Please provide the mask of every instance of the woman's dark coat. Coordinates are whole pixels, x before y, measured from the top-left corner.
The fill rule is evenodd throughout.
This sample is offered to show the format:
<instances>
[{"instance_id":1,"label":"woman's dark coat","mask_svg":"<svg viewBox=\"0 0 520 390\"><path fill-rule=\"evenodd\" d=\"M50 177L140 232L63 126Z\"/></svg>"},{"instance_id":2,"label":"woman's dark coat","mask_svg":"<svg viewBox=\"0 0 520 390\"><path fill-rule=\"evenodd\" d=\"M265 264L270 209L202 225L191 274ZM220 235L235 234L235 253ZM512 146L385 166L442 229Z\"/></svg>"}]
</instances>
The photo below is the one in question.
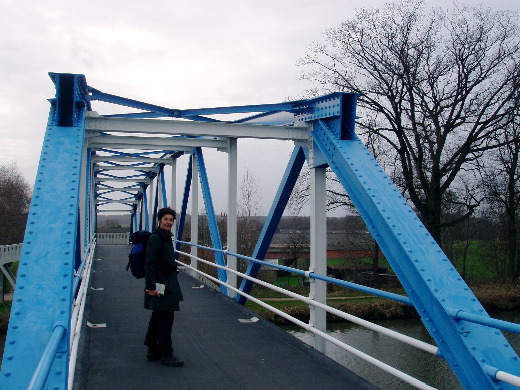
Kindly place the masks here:
<instances>
[{"instance_id":1,"label":"woman's dark coat","mask_svg":"<svg viewBox=\"0 0 520 390\"><path fill-rule=\"evenodd\" d=\"M156 290L156 283L165 284L165 295L160 297L152 296L145 292L144 305L145 309L160 311L174 311L179 310L179 301L183 300L182 294L177 277L177 267L174 260L173 251L172 235L171 232L156 228L150 237L147 244L145 270L146 270L145 285L145 290Z\"/></svg>"}]
</instances>

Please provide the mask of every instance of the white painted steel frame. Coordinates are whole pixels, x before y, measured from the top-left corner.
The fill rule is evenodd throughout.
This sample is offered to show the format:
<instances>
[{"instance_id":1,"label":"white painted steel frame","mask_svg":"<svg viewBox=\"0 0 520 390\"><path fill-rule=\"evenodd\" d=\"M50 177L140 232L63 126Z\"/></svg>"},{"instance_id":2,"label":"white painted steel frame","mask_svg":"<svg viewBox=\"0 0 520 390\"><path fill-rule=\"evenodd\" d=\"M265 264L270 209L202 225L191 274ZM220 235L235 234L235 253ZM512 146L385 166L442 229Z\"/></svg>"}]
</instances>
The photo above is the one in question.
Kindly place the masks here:
<instances>
[{"instance_id":1,"label":"white painted steel frame","mask_svg":"<svg viewBox=\"0 0 520 390\"><path fill-rule=\"evenodd\" d=\"M148 163L153 164L160 163L169 164L169 161L167 159L150 157L125 156L114 156L96 155L91 158L94 163L99 162L119 162L142 163Z\"/></svg>"},{"instance_id":2,"label":"white painted steel frame","mask_svg":"<svg viewBox=\"0 0 520 390\"><path fill-rule=\"evenodd\" d=\"M237 252L237 205L238 183L238 174L237 163L238 159L237 138L230 138L229 142L228 165L228 204L227 227L227 249L231 252ZM237 275L231 272L227 274L228 284L234 288L238 287ZM227 259L227 264L229 268L237 270L237 257L228 254ZM228 289L228 297L234 298L236 294L234 289Z\"/></svg>"},{"instance_id":3,"label":"white painted steel frame","mask_svg":"<svg viewBox=\"0 0 520 390\"><path fill-rule=\"evenodd\" d=\"M172 137L143 137L121 136L103 135L89 138L89 148L94 149L109 148L116 149L163 150L190 152L193 147L202 147L215 148L219 150L226 151L228 147L228 142L224 139L194 138Z\"/></svg>"},{"instance_id":4,"label":"white painted steel frame","mask_svg":"<svg viewBox=\"0 0 520 390\"><path fill-rule=\"evenodd\" d=\"M191 155L192 163L192 172L191 195L191 242L198 242L199 220L198 216L199 214L199 192L198 167L195 155ZM196 269L197 267L197 262L196 258L198 254L198 250L196 246L191 246L191 255L193 256L191 262L191 266ZM192 276L196 277L195 272Z\"/></svg>"},{"instance_id":5,"label":"white painted steel frame","mask_svg":"<svg viewBox=\"0 0 520 390\"><path fill-rule=\"evenodd\" d=\"M310 272L326 275L327 271L327 231L326 222L327 218L326 207L326 166L314 166L314 155L315 149L312 147L309 151L311 163L310 174L311 197L310 201L311 205L310 210ZM310 288L310 298L325 305L327 297L327 283L321 280L311 279ZM325 332L327 323L326 318L326 313L322 308L314 306L310 306L310 320L309 324L320 331ZM315 348L321 352L325 353L326 344L324 339L313 333Z\"/></svg>"},{"instance_id":6,"label":"white painted steel frame","mask_svg":"<svg viewBox=\"0 0 520 390\"><path fill-rule=\"evenodd\" d=\"M296 126L274 126L228 123L187 121L169 120L113 118L89 116L86 119L86 129L90 134L94 131L153 134L171 134L189 136L209 136L214 137L237 138L274 139L283 140L309 140L309 129L306 125Z\"/></svg>"}]
</instances>

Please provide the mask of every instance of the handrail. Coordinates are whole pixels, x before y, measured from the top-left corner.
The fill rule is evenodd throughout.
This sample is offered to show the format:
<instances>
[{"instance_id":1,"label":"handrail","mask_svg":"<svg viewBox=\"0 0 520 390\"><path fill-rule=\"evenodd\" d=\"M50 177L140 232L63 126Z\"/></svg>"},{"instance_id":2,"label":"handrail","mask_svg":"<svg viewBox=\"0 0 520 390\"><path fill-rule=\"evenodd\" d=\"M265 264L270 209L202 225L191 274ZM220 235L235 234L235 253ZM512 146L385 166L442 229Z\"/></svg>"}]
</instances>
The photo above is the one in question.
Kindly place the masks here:
<instances>
[{"instance_id":1,"label":"handrail","mask_svg":"<svg viewBox=\"0 0 520 390\"><path fill-rule=\"evenodd\" d=\"M520 324L518 324L502 320L486 317L466 312L459 310L451 309L447 312L456 320L462 320L490 327L507 331L520 334Z\"/></svg>"},{"instance_id":2,"label":"handrail","mask_svg":"<svg viewBox=\"0 0 520 390\"><path fill-rule=\"evenodd\" d=\"M61 325L57 325L54 329L50 339L43 353L39 363L34 373L30 383L27 390L40 390L44 388L47 378L49 374L60 343L62 339L65 334L65 328Z\"/></svg>"},{"instance_id":3,"label":"handrail","mask_svg":"<svg viewBox=\"0 0 520 390\"><path fill-rule=\"evenodd\" d=\"M413 305L411 299L405 296L370 287L365 286L315 273L285 266L274 264L261 260L224 250L217 249L178 240L174 241L181 244L185 244L203 249L207 249L216 252L220 252L226 255L232 256L256 263L273 268L282 270L308 277L320 280L356 290L392 300L409 305Z\"/></svg>"},{"instance_id":4,"label":"handrail","mask_svg":"<svg viewBox=\"0 0 520 390\"><path fill-rule=\"evenodd\" d=\"M441 357L440 348L369 322L303 296L278 287L234 270L208 261L191 254L177 250L177 252L201 262L235 274L259 284L325 310L338 316L370 329L381 333L410 345ZM193 270L220 284L224 285L239 294L296 324L307 330L319 335L325 339L386 371L391 374L421 389L434 389L428 385L370 356L295 318L234 287L179 261L177 263ZM179 243L218 252L255 262L272 268L279 269L306 276L310 278L318 279L348 287L351 283L328 277L311 272L274 264L264 261L222 250L182 241L174 240ZM455 320L464 320L499 329L520 333L520 325L514 323L476 315L459 310L450 309L449 313ZM487 373L492 379L502 381L520 388L520 377L500 370L494 367L488 366ZM375 295L382 296L396 300L395 295L399 298L409 298L379 290L368 288L364 289L358 288L366 286L355 285L357 289L368 293L367 289L376 291Z\"/></svg>"},{"instance_id":5,"label":"handrail","mask_svg":"<svg viewBox=\"0 0 520 390\"><path fill-rule=\"evenodd\" d=\"M399 370L353 347L302 321L297 319L282 311L252 296L241 291L235 287L230 285L187 264L177 261L181 265L203 275L207 278L217 283L224 285L228 288L275 313L282 317L307 330L322 337L339 347L350 352L364 360L365 360L400 379L422 390L437 390L437 389ZM253 281L274 287L276 287L229 268L225 266L221 266L185 252L177 251L182 254L201 262L222 269ZM406 342L405 339L412 339L407 336L399 334L398 332L390 331L390 332L401 335L400 340ZM327 310L334 309L326 305L319 305ZM433 349L435 347L418 340L414 342L426 344ZM318 306L319 303L308 299L310 303ZM378 325L372 324L376 327ZM433 352L432 350L427 352Z\"/></svg>"},{"instance_id":6,"label":"handrail","mask_svg":"<svg viewBox=\"0 0 520 390\"><path fill-rule=\"evenodd\" d=\"M70 353L69 366L68 389L72 389L73 382L75 374L75 370L80 337L81 337L82 321L85 307L85 303L91 274L92 260L93 259L96 245L96 237L94 237L87 247L85 259L81 268L81 284L77 295L73 305L73 311L71 317Z\"/></svg>"},{"instance_id":7,"label":"handrail","mask_svg":"<svg viewBox=\"0 0 520 390\"><path fill-rule=\"evenodd\" d=\"M88 257L91 252L91 248L93 244L95 248L96 242L96 238L94 237L84 250L84 253L83 260L74 275L73 294L73 296L76 296L76 294L80 285L82 279L83 271L87 262Z\"/></svg>"},{"instance_id":8,"label":"handrail","mask_svg":"<svg viewBox=\"0 0 520 390\"><path fill-rule=\"evenodd\" d=\"M83 315L87 288L89 282L92 259L97 240L94 237L87 247L84 252L84 259L74 276L74 295L79 287L77 296L73 304L70 327L72 331L70 337L70 356L69 365L68 388L71 389L74 375L81 328L81 323ZM40 390L44 388L58 349L60 343L66 333L66 328L62 325L56 325L39 362L29 385L28 390Z\"/></svg>"}]
</instances>

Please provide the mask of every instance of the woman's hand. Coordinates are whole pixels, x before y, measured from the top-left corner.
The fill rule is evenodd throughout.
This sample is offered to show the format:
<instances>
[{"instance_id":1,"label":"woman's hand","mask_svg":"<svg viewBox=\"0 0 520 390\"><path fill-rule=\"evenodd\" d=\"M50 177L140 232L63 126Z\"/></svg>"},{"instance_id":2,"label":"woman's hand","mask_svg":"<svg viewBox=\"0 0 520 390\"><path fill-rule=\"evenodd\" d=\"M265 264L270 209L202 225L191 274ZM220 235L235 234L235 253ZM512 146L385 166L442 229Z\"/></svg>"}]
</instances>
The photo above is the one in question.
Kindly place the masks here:
<instances>
[{"instance_id":1,"label":"woman's hand","mask_svg":"<svg viewBox=\"0 0 520 390\"><path fill-rule=\"evenodd\" d=\"M156 296L159 297L160 295L159 296L159 292L156 288L155 290L146 290L144 291L148 293L148 294L152 296Z\"/></svg>"}]
</instances>

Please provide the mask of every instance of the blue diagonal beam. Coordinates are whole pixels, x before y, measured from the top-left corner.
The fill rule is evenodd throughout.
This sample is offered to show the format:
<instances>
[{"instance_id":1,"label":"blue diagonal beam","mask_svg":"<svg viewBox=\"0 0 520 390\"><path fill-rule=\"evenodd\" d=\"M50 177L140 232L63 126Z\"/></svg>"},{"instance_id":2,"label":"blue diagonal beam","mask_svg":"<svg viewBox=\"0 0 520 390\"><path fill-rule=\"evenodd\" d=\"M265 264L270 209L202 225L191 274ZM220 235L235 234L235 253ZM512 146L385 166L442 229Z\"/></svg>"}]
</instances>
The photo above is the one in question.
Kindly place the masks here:
<instances>
[{"instance_id":1,"label":"blue diagonal beam","mask_svg":"<svg viewBox=\"0 0 520 390\"><path fill-rule=\"evenodd\" d=\"M213 248L220 250L222 250L222 245L215 212L214 209L207 173L201 147L196 147L194 151L199 170L200 182L205 204L206 212ZM226 264L224 256L222 252L214 252L215 261L218 265L225 266ZM218 269L218 274L219 280L225 283L227 282L227 273L222 269ZM221 292L225 295L227 295L227 287L221 284Z\"/></svg>"},{"instance_id":2,"label":"blue diagonal beam","mask_svg":"<svg viewBox=\"0 0 520 390\"><path fill-rule=\"evenodd\" d=\"M164 164L161 164L160 167L160 175L159 175L161 186L162 203L162 207L167 207L168 202L167 197L165 178L164 168ZM171 206L174 207L174 205Z\"/></svg>"},{"instance_id":3,"label":"blue diagonal beam","mask_svg":"<svg viewBox=\"0 0 520 390\"><path fill-rule=\"evenodd\" d=\"M92 100L96 100L103 101L124 106L160 113L170 116L175 117L179 117L179 110L173 109L168 108L139 101L132 99L122 97L115 95L102 92L94 88L89 87L89 92L90 90Z\"/></svg>"},{"instance_id":4,"label":"blue diagonal beam","mask_svg":"<svg viewBox=\"0 0 520 390\"><path fill-rule=\"evenodd\" d=\"M191 186L193 169L192 162L192 158L190 158L188 164L185 184L179 219L176 237L177 241L175 247L177 251L181 249L181 243L178 241L182 241L188 206L189 197ZM175 259L178 260L179 256L179 252L175 252Z\"/></svg>"},{"instance_id":5,"label":"blue diagonal beam","mask_svg":"<svg viewBox=\"0 0 520 390\"><path fill-rule=\"evenodd\" d=\"M293 150L283 177L267 218L264 224L263 228L251 257L261 260L263 260L266 254L281 218L285 209L302 167L305 161L305 154L302 147L296 146ZM261 267L261 264L250 262L246 271L246 274L252 277L256 277ZM252 281L243 278L239 291L249 294L253 285ZM243 304L246 302L246 298L240 294L235 297L236 302Z\"/></svg>"},{"instance_id":6,"label":"blue diagonal beam","mask_svg":"<svg viewBox=\"0 0 520 390\"><path fill-rule=\"evenodd\" d=\"M149 229L153 229L154 224L154 220L150 225L149 216L148 203L148 199L146 190L148 186L147 184L143 185L143 190L142 194L143 196L141 200L142 209L142 213L144 213L144 220L145 230L150 231L152 231Z\"/></svg>"},{"instance_id":7,"label":"blue diagonal beam","mask_svg":"<svg viewBox=\"0 0 520 390\"><path fill-rule=\"evenodd\" d=\"M80 178L85 131L84 118L86 104L81 99L81 87L86 84L82 75L54 75L53 80L56 85L56 100L51 100L52 105L39 163L23 246L2 365L0 388L14 390L27 388L55 329L63 327L63 336L58 340L57 355L44 357L47 362L51 361L51 369L46 381L46 389L66 388L69 358L70 321L73 295L72 291L76 258L83 248L78 248L78 222Z\"/></svg>"},{"instance_id":8,"label":"blue diagonal beam","mask_svg":"<svg viewBox=\"0 0 520 390\"><path fill-rule=\"evenodd\" d=\"M212 121L211 119L201 116L208 115L242 113L271 112L285 111L298 112L307 111L307 106L309 101L306 100L280 103L224 107L211 108L191 109L181 110L168 108L115 95L102 92L90 86L88 88L91 95L91 100L97 100L139 109L155 113L159 113L174 117L205 121ZM137 114L137 116L150 115L150 113Z\"/></svg>"},{"instance_id":9,"label":"blue diagonal beam","mask_svg":"<svg viewBox=\"0 0 520 390\"><path fill-rule=\"evenodd\" d=\"M426 327L465 389L510 389L510 385L492 380L487 373L488 366L497 367L501 370L516 375L520 375L520 363L514 351L501 333L495 329L464 321L456 321L450 314L451 309L460 310L487 318L487 313L403 197L358 138L343 139L341 128L345 123L325 119L314 121L312 135L316 143L359 211L372 235L377 241L421 317Z\"/></svg>"}]
</instances>

